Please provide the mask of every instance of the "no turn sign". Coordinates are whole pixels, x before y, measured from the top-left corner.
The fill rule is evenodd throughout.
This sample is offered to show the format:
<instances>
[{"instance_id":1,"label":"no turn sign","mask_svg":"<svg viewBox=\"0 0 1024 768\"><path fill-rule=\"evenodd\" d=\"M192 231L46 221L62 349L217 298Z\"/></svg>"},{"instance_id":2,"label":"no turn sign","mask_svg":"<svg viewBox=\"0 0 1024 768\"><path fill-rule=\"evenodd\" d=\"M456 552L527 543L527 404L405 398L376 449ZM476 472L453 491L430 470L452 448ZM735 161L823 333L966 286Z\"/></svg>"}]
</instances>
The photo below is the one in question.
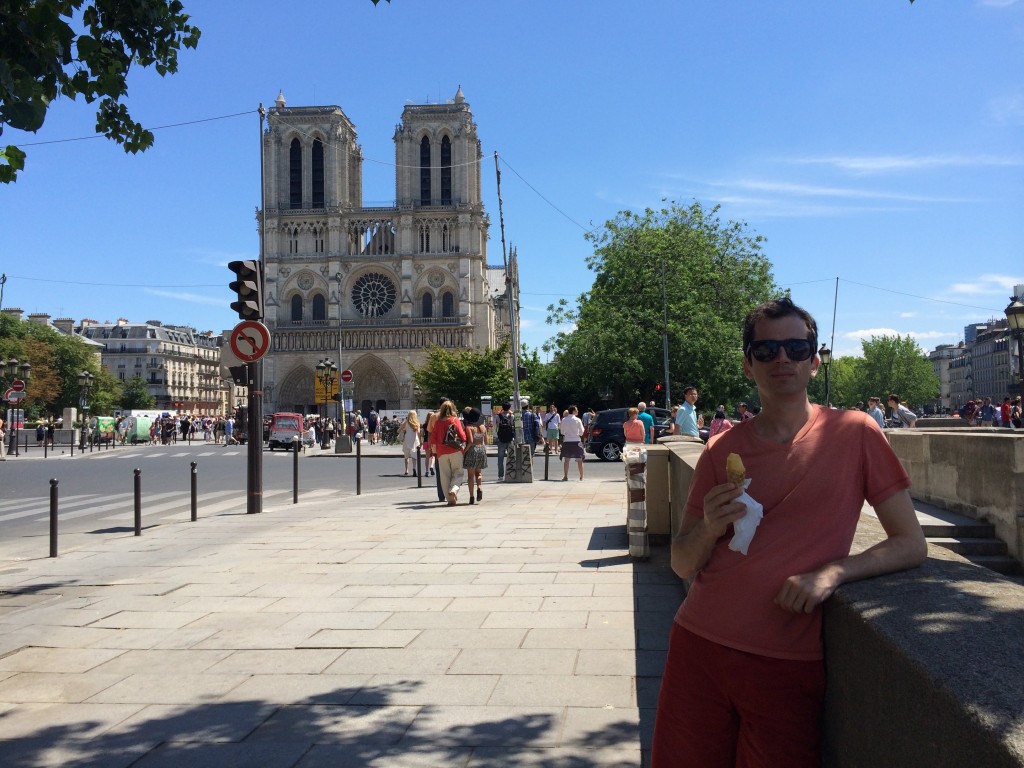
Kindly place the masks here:
<instances>
[{"instance_id":1,"label":"no turn sign","mask_svg":"<svg viewBox=\"0 0 1024 768\"><path fill-rule=\"evenodd\" d=\"M246 320L237 324L231 332L229 340L229 346L232 352L244 363L253 362L263 357L269 350L271 335L269 330L262 322Z\"/></svg>"}]
</instances>

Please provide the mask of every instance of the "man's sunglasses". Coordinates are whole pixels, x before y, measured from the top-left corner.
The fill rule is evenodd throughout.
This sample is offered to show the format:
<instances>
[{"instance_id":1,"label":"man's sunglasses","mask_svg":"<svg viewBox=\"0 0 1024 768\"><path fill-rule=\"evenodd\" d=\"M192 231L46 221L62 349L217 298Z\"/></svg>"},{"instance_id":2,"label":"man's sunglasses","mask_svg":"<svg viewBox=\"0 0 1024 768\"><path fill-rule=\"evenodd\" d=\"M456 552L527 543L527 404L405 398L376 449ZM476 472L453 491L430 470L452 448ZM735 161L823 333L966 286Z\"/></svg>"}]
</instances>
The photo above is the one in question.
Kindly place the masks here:
<instances>
[{"instance_id":1,"label":"man's sunglasses","mask_svg":"<svg viewBox=\"0 0 1024 768\"><path fill-rule=\"evenodd\" d=\"M789 360L793 362L801 362L810 358L814 353L814 345L812 340L795 338L783 340L762 340L752 341L747 348L747 353L757 361L765 363L775 360L778 356L780 349L784 349Z\"/></svg>"}]
</instances>

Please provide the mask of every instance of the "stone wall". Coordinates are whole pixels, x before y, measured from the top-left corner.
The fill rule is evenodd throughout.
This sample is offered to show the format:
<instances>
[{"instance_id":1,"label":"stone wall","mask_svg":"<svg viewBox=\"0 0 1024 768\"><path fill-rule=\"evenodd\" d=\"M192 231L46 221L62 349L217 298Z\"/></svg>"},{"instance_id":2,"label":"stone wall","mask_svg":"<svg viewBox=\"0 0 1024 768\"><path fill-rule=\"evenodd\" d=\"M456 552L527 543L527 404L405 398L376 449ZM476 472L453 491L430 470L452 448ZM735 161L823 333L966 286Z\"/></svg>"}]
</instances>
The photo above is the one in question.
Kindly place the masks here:
<instances>
[{"instance_id":1,"label":"stone wall","mask_svg":"<svg viewBox=\"0 0 1024 768\"><path fill-rule=\"evenodd\" d=\"M903 429L887 431L890 443L912 479L912 497L994 525L997 536L1005 542L1013 556L1024 562L1024 432L992 428L988 429L958 430Z\"/></svg>"}]
</instances>

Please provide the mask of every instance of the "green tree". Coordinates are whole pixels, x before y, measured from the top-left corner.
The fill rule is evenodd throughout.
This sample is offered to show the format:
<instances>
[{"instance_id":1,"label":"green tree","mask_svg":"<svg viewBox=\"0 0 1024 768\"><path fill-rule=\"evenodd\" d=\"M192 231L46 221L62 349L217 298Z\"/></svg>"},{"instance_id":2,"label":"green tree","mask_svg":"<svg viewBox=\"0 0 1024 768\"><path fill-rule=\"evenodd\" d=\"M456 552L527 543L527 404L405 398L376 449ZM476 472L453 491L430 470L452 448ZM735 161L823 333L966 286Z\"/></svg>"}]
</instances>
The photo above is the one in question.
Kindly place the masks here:
<instances>
[{"instance_id":1,"label":"green tree","mask_svg":"<svg viewBox=\"0 0 1024 768\"><path fill-rule=\"evenodd\" d=\"M79 395L78 375L85 369L96 377L90 402L115 403L120 395L120 383L100 368L95 350L77 336L68 336L47 325L19 320L8 315L0 315L0 357L4 360L13 357L32 366L25 404L27 417L34 418L49 416L59 416L65 407L77 407Z\"/></svg>"},{"instance_id":2,"label":"green tree","mask_svg":"<svg viewBox=\"0 0 1024 768\"><path fill-rule=\"evenodd\" d=\"M492 403L500 403L510 398L512 393L512 375L508 365L509 349L507 341L496 349L479 351L471 350L451 350L436 346L429 349L427 361L419 367L409 364L414 384L419 390L418 401L421 406L434 407L442 396L449 398L460 408L470 405L479 407L481 395L492 395Z\"/></svg>"},{"instance_id":3,"label":"green tree","mask_svg":"<svg viewBox=\"0 0 1024 768\"><path fill-rule=\"evenodd\" d=\"M866 402L868 396L880 396L884 404L889 393L896 393L915 408L939 395L940 383L928 358L911 336L877 336L862 342L863 358L857 383L857 398Z\"/></svg>"},{"instance_id":4,"label":"green tree","mask_svg":"<svg viewBox=\"0 0 1024 768\"><path fill-rule=\"evenodd\" d=\"M733 403L749 394L750 386L743 376L741 346L742 318L752 307L781 293L775 286L769 262L761 253L762 236L751 234L743 223L720 221L717 207L706 211L697 201L686 208L673 203L658 211L648 209L640 215L625 210L600 231L586 235L595 248L586 265L596 274L591 289L578 298L574 307L564 300L549 307L548 324L572 326L572 330L558 333L550 344L555 352L552 376L567 399L583 404L619 405L655 397L655 386L663 381L662 329L665 321L661 291L664 284L669 346L670 379L673 398L678 401L686 383L699 386L703 404Z\"/></svg>"},{"instance_id":5,"label":"green tree","mask_svg":"<svg viewBox=\"0 0 1024 768\"><path fill-rule=\"evenodd\" d=\"M60 96L74 100L81 96L88 104L98 100L96 130L135 154L153 145L154 135L132 119L122 98L128 95L127 77L131 66L152 67L162 76L177 71L179 49L197 47L201 30L191 25L180 0L133 0L129 3L100 0L86 5L84 0L0 0L0 135L6 126L34 133L41 128L51 103ZM24 167L25 153L15 145L0 149L0 182L12 183Z\"/></svg>"},{"instance_id":6,"label":"green tree","mask_svg":"<svg viewBox=\"0 0 1024 768\"><path fill-rule=\"evenodd\" d=\"M137 374L124 383L122 387L120 401L120 409L154 409L156 404L156 398L149 393L148 386L143 378Z\"/></svg>"}]
</instances>

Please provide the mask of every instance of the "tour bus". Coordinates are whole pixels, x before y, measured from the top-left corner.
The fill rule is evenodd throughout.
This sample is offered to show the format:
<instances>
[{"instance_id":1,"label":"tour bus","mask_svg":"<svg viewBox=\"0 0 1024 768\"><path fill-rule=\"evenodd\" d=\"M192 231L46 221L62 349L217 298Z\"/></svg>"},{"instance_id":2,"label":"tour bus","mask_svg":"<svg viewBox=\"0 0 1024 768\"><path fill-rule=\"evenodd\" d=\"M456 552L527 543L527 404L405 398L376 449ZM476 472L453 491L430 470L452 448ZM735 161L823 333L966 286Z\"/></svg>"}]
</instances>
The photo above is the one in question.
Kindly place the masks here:
<instances>
[{"instance_id":1,"label":"tour bus","mask_svg":"<svg viewBox=\"0 0 1024 768\"><path fill-rule=\"evenodd\" d=\"M281 447L287 450L293 448L293 437L298 436L302 440L304 431L303 427L304 418L300 413L281 412L272 414L268 440L268 447L272 451L277 447Z\"/></svg>"}]
</instances>

